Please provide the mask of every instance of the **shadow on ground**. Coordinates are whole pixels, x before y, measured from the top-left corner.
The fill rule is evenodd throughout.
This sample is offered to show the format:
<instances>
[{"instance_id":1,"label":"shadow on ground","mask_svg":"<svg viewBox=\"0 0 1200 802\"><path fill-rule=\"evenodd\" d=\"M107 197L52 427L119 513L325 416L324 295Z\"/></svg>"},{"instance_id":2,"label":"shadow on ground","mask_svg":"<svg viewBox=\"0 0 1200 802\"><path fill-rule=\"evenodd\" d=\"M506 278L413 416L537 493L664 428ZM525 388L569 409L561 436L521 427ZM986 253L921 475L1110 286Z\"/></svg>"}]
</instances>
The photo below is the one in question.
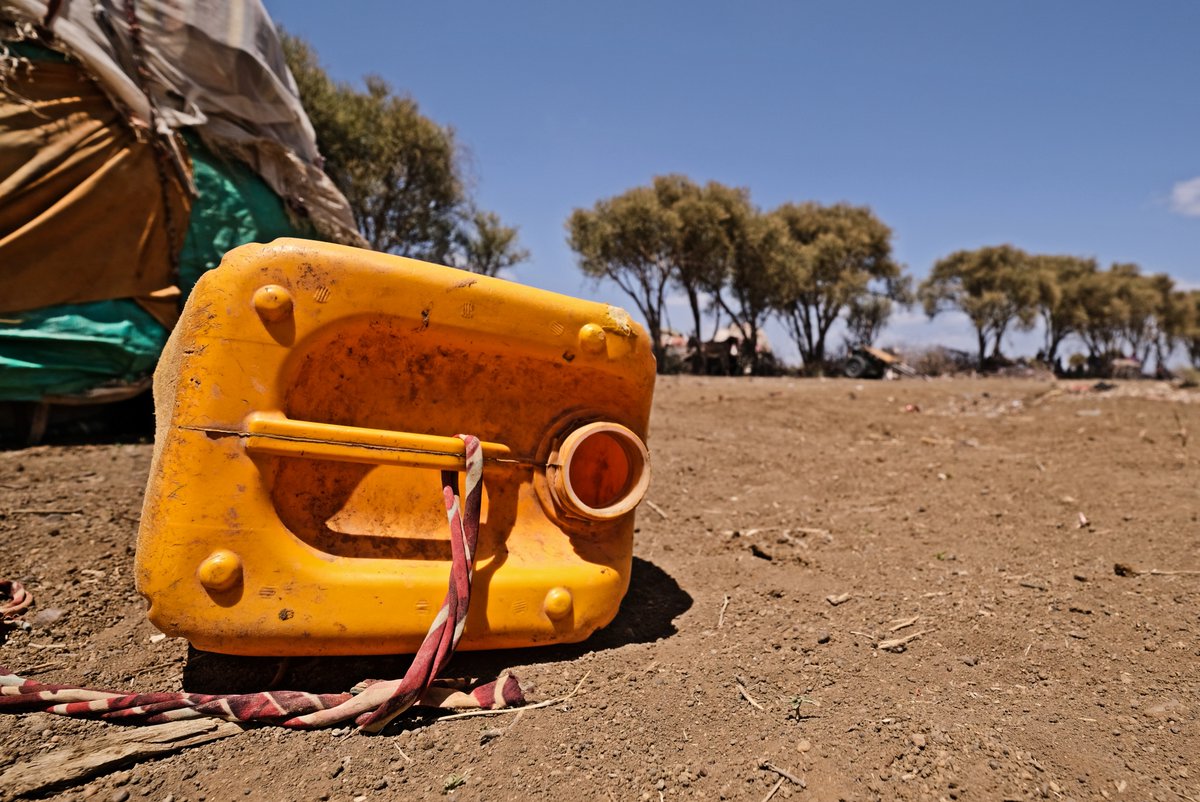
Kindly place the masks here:
<instances>
[{"instance_id":1,"label":"shadow on ground","mask_svg":"<svg viewBox=\"0 0 1200 802\"><path fill-rule=\"evenodd\" d=\"M458 653L443 674L449 677L464 676L490 678L513 666L570 660L590 652L618 648L629 644L653 642L670 637L677 632L673 622L691 607L692 599L671 576L652 563L635 557L632 566L630 588L614 621L582 643L520 649ZM200 651L190 648L183 678L184 690L198 693L246 693L267 690L301 690L318 693L341 693L364 679L389 679L402 677L411 660L410 656L310 657L274 658L230 656Z\"/></svg>"}]
</instances>

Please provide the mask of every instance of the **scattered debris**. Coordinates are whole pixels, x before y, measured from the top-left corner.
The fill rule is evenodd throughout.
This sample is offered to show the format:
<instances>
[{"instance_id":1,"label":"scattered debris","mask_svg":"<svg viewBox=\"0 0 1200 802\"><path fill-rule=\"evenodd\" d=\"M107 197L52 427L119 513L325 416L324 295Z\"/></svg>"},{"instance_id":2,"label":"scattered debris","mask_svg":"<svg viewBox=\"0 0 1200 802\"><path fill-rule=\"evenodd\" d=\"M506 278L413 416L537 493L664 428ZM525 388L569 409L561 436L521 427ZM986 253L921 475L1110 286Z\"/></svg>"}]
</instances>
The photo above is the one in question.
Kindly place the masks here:
<instances>
[{"instance_id":1,"label":"scattered debris","mask_svg":"<svg viewBox=\"0 0 1200 802\"><path fill-rule=\"evenodd\" d=\"M850 600L852 597L850 593L846 592L840 594L827 596L826 601L833 606L838 606Z\"/></svg>"},{"instance_id":2,"label":"scattered debris","mask_svg":"<svg viewBox=\"0 0 1200 802\"><path fill-rule=\"evenodd\" d=\"M1077 528L1082 529L1089 528L1091 524L1088 518L1082 512L1078 512L1078 519Z\"/></svg>"}]
</instances>

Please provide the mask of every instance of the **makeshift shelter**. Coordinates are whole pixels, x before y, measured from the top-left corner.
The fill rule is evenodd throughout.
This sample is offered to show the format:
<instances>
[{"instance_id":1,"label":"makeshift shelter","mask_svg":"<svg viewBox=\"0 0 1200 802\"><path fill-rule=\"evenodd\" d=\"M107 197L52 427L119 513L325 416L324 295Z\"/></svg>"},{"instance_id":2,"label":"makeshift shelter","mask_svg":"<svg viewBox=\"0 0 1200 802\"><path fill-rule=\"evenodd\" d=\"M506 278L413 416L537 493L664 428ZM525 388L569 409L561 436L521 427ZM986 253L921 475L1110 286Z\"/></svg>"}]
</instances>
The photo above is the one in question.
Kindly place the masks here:
<instances>
[{"instance_id":1,"label":"makeshift shelter","mask_svg":"<svg viewBox=\"0 0 1200 802\"><path fill-rule=\"evenodd\" d=\"M68 403L126 396L144 389L184 299L201 273L217 265L225 251L243 243L298 235L363 246L346 200L322 171L315 136L285 62L278 36L260 0L200 0L184 3L151 0L0 0L0 401Z\"/></svg>"}]
</instances>

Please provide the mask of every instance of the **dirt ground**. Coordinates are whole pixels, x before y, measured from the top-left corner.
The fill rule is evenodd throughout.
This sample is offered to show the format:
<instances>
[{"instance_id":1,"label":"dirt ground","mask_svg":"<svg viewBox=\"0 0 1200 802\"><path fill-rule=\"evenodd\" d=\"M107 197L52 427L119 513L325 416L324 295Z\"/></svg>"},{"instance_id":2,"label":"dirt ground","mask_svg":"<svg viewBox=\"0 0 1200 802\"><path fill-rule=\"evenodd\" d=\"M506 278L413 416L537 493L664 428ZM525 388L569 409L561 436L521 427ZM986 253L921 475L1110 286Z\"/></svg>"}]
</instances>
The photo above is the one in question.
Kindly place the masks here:
<instances>
[{"instance_id":1,"label":"dirt ground","mask_svg":"<svg viewBox=\"0 0 1200 802\"><path fill-rule=\"evenodd\" d=\"M1200 393L1151 383L1123 384L1104 392L1079 384L994 379L881 382L665 377L659 381L650 441L655 479L639 512L633 585L616 622L582 645L458 656L449 674L486 676L511 667L528 687L531 702L579 692L564 703L522 714L448 721L416 717L376 738L341 730L303 733L258 728L61 790L55 799L212 800L542 799L563 800L777 799L850 800L1200 799L1200 536ZM191 652L181 639L157 639L132 584L132 555L151 446L141 443L0 451L0 538L7 550L2 575L26 582L38 605L0 647L0 664L39 681L149 690L260 690L282 670L278 660L227 658ZM100 740L114 726L37 714L0 719L0 772L40 754ZM343 691L364 677L400 676L404 659L293 660L282 667L283 687Z\"/></svg>"}]
</instances>

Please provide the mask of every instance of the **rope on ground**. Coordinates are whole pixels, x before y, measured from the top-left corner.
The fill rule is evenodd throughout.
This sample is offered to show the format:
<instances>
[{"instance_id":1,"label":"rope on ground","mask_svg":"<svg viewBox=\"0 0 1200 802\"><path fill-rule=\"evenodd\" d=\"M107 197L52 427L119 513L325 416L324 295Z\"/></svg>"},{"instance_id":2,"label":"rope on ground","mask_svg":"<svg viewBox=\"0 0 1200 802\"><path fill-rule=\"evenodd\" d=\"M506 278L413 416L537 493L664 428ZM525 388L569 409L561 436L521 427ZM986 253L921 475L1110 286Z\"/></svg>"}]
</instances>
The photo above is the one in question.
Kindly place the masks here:
<instances>
[{"instance_id":1,"label":"rope on ground","mask_svg":"<svg viewBox=\"0 0 1200 802\"><path fill-rule=\"evenodd\" d=\"M45 685L13 675L0 666L0 713L42 712L128 724L155 724L177 720L205 717L299 729L316 729L353 721L365 733L377 733L412 706L500 709L525 703L518 679L505 672L496 680L465 692L435 678L451 658L462 634L469 605L482 499L482 451L477 437L458 435L464 442L466 459L465 493L459 498L457 471L442 471L443 494L451 536L452 565L446 598L403 679L364 683L356 693L316 694L298 691L281 691L240 694L149 693L135 694L95 690L66 685ZM12 585L24 592L18 583L0 583L0 593L9 593L17 604ZM9 618L8 604L0 608Z\"/></svg>"}]
</instances>

